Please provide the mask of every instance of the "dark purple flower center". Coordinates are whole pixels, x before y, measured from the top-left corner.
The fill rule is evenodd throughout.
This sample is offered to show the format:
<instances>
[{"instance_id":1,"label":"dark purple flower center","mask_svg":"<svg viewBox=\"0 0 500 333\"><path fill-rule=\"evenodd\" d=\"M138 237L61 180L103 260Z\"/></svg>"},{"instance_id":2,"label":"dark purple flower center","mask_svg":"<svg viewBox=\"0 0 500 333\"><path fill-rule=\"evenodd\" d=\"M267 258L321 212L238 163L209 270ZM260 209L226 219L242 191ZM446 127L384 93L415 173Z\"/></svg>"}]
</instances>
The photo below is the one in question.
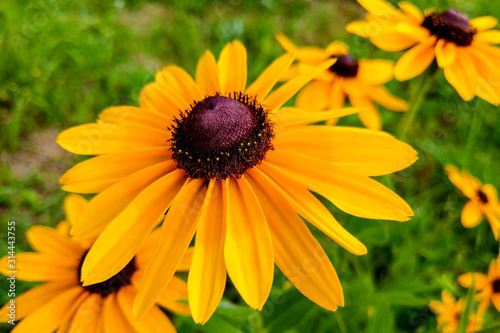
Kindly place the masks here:
<instances>
[{"instance_id":1,"label":"dark purple flower center","mask_svg":"<svg viewBox=\"0 0 500 333\"><path fill-rule=\"evenodd\" d=\"M426 16L423 21L422 26L428 29L431 33L441 39L445 39L454 43L459 46L467 46L471 44L477 31L476 29L470 26L468 16L454 9L450 9L440 13L432 13Z\"/></svg>"},{"instance_id":2,"label":"dark purple flower center","mask_svg":"<svg viewBox=\"0 0 500 333\"><path fill-rule=\"evenodd\" d=\"M494 293L500 293L500 279L497 279L493 281L492 286Z\"/></svg>"},{"instance_id":3,"label":"dark purple flower center","mask_svg":"<svg viewBox=\"0 0 500 333\"><path fill-rule=\"evenodd\" d=\"M108 280L95 284L87 286L83 286L83 288L91 293L96 293L102 296L102 297L106 297L113 293L117 292L123 287L131 284L132 277L137 269L134 257L122 270ZM88 250L83 256L80 265L78 269L78 279L80 282L81 274L81 269L84 260L88 252Z\"/></svg>"},{"instance_id":4,"label":"dark purple flower center","mask_svg":"<svg viewBox=\"0 0 500 333\"><path fill-rule=\"evenodd\" d=\"M483 191L479 190L478 190L477 194L482 203L487 204L489 200L488 201L488 196Z\"/></svg>"},{"instance_id":5,"label":"dark purple flower center","mask_svg":"<svg viewBox=\"0 0 500 333\"><path fill-rule=\"evenodd\" d=\"M236 93L229 97L217 95L208 97L196 103L176 120L170 130L172 134L171 141L174 161L176 161L179 168L185 170L191 178L211 178L222 179L232 176L238 178L248 169L260 163L265 157L266 152L272 148L271 140L274 136L271 123L268 117L267 112L255 99L240 93Z\"/></svg>"},{"instance_id":6,"label":"dark purple flower center","mask_svg":"<svg viewBox=\"0 0 500 333\"><path fill-rule=\"evenodd\" d=\"M337 61L329 68L330 71L340 76L345 77L354 77L358 74L359 65L355 58L350 54L344 54L346 55L341 55L337 57Z\"/></svg>"}]
</instances>

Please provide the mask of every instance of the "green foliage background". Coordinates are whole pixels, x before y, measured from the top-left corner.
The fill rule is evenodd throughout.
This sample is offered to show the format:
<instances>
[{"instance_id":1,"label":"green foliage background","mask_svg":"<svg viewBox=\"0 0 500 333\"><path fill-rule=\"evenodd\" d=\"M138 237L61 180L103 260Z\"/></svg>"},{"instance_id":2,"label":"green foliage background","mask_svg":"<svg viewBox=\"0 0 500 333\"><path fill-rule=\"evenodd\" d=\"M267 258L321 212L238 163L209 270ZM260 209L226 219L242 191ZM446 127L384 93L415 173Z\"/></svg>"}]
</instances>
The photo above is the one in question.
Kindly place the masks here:
<instances>
[{"instance_id":1,"label":"green foliage background","mask_svg":"<svg viewBox=\"0 0 500 333\"><path fill-rule=\"evenodd\" d=\"M7 253L6 236L7 221L15 220L17 224L17 252L30 251L23 234L33 224L54 225L63 218L62 200L66 194L59 189L58 176L81 159L65 152L54 143L57 133L66 127L93 121L100 110L113 105L137 105L139 91L147 83L153 81L155 72L167 64L177 64L194 74L197 60L207 48L218 54L224 44L234 39L240 39L248 49L249 79L253 79L276 57L284 52L274 37L275 32L283 32L297 44L325 46L334 39L347 41L356 57L398 59L400 53L386 53L377 49L366 40L346 33L343 27L351 21L362 17L365 11L354 1L328 0L266 0L254 1L232 0L220 1L198 0L148 1L144 0L86 1L56 0L0 1L0 186L0 256ZM460 223L460 212L466 200L451 184L443 172L443 165L449 163L467 168L484 182L500 187L500 110L479 99L464 103L439 70L432 88L412 126L408 142L419 151L420 159L410 169L378 179L402 196L414 208L415 218L405 223L365 220L346 215L325 201L336 217L369 248L369 253L361 257L353 256L312 227L333 262L344 288L346 306L333 313L323 310L296 291L277 269L273 291L263 311L257 312L247 307L229 283L223 302L213 317L205 326L195 325L189 317L172 317L180 332L318 332L435 332L436 321L426 304L433 299L439 299L441 290L448 289L457 297L466 296L467 291L456 284L456 276L467 271L486 272L488 263L498 254L498 245L485 221L473 230L464 229ZM487 0L423 1L415 2L421 8L457 8L472 17L490 15L500 18L500 7ZM383 110L384 130L394 133L402 114ZM391 82L388 86L394 94L408 99L412 82ZM485 328L500 324L500 315L491 308L487 314ZM0 305L8 300L6 279L0 279ZM362 126L355 115L341 120L341 125ZM18 294L34 284L18 282Z\"/></svg>"}]
</instances>

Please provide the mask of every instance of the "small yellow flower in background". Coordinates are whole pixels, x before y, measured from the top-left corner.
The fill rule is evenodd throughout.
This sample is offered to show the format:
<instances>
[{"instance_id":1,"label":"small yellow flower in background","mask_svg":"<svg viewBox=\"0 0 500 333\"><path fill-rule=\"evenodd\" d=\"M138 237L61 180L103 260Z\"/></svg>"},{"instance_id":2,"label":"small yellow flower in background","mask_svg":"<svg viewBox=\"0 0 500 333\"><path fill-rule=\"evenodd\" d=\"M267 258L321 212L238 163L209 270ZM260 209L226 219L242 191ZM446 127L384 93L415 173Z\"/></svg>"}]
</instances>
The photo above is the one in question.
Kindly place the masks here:
<instances>
[{"instance_id":1,"label":"small yellow flower in background","mask_svg":"<svg viewBox=\"0 0 500 333\"><path fill-rule=\"evenodd\" d=\"M474 273L467 273L463 274L458 277L458 283L465 288L470 288L472 284L474 280L474 287L477 291L476 300L481 301L480 308L484 312L492 302L494 306L500 313L500 256L493 260L489 264L488 274Z\"/></svg>"},{"instance_id":2,"label":"small yellow flower in background","mask_svg":"<svg viewBox=\"0 0 500 333\"><path fill-rule=\"evenodd\" d=\"M485 216L489 222L492 230L496 239L498 239L500 228L500 206L497 195L496 189L491 184L482 185L478 179L472 176L466 171L460 171L455 167L451 165L446 165L445 169L448 174L450 180L457 188L461 190L464 195L470 199L464 207L461 216L461 221L463 226L467 228L473 228L479 224Z\"/></svg>"},{"instance_id":3,"label":"small yellow flower in background","mask_svg":"<svg viewBox=\"0 0 500 333\"><path fill-rule=\"evenodd\" d=\"M457 301L455 299L448 291L444 290L441 295L442 302L434 300L429 303L429 307L437 316L438 329L442 329L442 333L456 333L460 322L460 318L465 308L465 302L461 299ZM469 317L469 321L466 332L474 332L480 330L483 324L483 320L482 316L479 312L478 314L471 314Z\"/></svg>"},{"instance_id":4,"label":"small yellow flower in background","mask_svg":"<svg viewBox=\"0 0 500 333\"><path fill-rule=\"evenodd\" d=\"M331 43L324 49L313 47L298 47L282 34L278 34L276 37L285 50L290 53L295 54L299 64L290 67L281 80L289 80L305 72L331 58L337 58L336 62L326 70L317 75L296 97L296 107L313 110L337 109L343 107L347 97L352 106L367 109L358 113L359 118L367 128L378 130L382 128L381 118L374 102L394 111L404 111L408 110L408 104L403 100L394 96L382 85L393 79L393 62L389 60L375 59L368 59L356 60L349 52L348 46L341 42L335 41Z\"/></svg>"},{"instance_id":5,"label":"small yellow flower in background","mask_svg":"<svg viewBox=\"0 0 500 333\"><path fill-rule=\"evenodd\" d=\"M98 284L83 287L79 281L81 265L93 240L73 241L67 233L71 225L88 203L83 197L73 194L66 198L64 202L67 220L60 223L56 229L43 226L33 226L25 233L30 246L38 252L31 253L18 253L15 258L16 278L25 281L42 281L47 282L29 290L15 298L15 320L22 320L13 328L12 333L51 333L55 331L62 332L176 332L176 329L158 305L176 313L190 315L189 306L178 301L187 300L187 284L175 276L157 300L157 302L141 320L135 321L132 316L132 304L137 291L137 287L158 237L158 232L151 233L137 252L136 256L119 272L109 279ZM8 308L11 303L7 302L0 311L0 322L8 322L10 312ZM189 251L177 269L188 270L191 262L192 251ZM9 258L5 257L0 260L0 272L5 275L9 275Z\"/></svg>"},{"instance_id":6,"label":"small yellow flower in background","mask_svg":"<svg viewBox=\"0 0 500 333\"><path fill-rule=\"evenodd\" d=\"M140 96L140 107L113 107L101 113L97 122L70 128L59 135L57 142L68 151L83 155L99 155L77 165L62 176L63 190L85 193L97 193L71 230L78 239L99 236L86 258L82 268L83 285L100 282L122 270L151 230L163 220L157 245L143 277L134 305L134 314L141 318L154 303L170 280L196 232L193 260L188 279L189 304L195 323L206 323L222 299L227 274L242 297L251 307L261 310L269 295L273 280L275 263L302 294L321 306L332 311L344 303L342 288L332 263L298 214L355 255L366 254L367 248L341 225L309 190L319 193L345 212L363 218L406 221L414 214L406 202L389 189L369 177L388 174L405 168L417 160L417 153L410 146L382 132L356 128L305 125L352 113L351 109L317 112L282 106L313 78L333 64L332 59L269 92L293 63L294 57L288 54L279 57L247 88L247 49L237 40L224 47L217 62L211 51L206 51L198 63L195 80L181 68L170 65L158 73L155 82L146 86Z\"/></svg>"},{"instance_id":7,"label":"small yellow flower in background","mask_svg":"<svg viewBox=\"0 0 500 333\"><path fill-rule=\"evenodd\" d=\"M464 14L454 9L450 9L440 12L429 10L424 14L412 3L404 1L399 3L399 10L385 0L357 0L369 12L366 16L366 21L355 21L346 26L347 31L370 39L373 44L386 51L400 51L410 48L398 61L395 66L395 78L401 81L407 80L422 74L425 70L436 59L438 66L444 70L444 74L447 80L456 90L464 100L468 101L477 96L495 105L500 105L500 49L492 44L500 44L500 31L491 29L497 25L497 19L490 16L479 17L471 20Z\"/></svg>"}]
</instances>

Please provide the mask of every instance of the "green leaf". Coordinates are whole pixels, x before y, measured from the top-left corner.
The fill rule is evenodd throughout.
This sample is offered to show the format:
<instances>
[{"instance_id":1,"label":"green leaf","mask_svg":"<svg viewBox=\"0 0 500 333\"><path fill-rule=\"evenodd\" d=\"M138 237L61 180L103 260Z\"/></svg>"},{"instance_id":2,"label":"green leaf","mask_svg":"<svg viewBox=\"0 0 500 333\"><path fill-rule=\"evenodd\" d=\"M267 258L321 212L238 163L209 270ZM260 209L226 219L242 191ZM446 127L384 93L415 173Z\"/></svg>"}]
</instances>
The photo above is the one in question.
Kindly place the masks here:
<instances>
[{"instance_id":1,"label":"green leaf","mask_svg":"<svg viewBox=\"0 0 500 333\"><path fill-rule=\"evenodd\" d=\"M461 313L459 326L457 330L457 333L466 333L467 331L467 327L469 323L469 317L472 311L472 307L474 299L475 291L474 280L472 280L472 284L470 288L468 293L466 306L464 311L462 314Z\"/></svg>"}]
</instances>

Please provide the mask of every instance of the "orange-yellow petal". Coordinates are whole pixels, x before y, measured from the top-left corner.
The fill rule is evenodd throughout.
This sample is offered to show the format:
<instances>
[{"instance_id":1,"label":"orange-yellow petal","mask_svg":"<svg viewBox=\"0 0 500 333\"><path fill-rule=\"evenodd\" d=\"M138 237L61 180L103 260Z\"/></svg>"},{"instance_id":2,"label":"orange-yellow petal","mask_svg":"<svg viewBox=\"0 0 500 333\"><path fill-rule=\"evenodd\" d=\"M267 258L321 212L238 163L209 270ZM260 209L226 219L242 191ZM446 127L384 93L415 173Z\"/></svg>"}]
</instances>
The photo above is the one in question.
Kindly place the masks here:
<instances>
[{"instance_id":1,"label":"orange-yellow petal","mask_svg":"<svg viewBox=\"0 0 500 333\"><path fill-rule=\"evenodd\" d=\"M205 96L212 96L220 91L219 72L215 58L213 54L208 50L207 50L200 59L197 66L196 73L196 81Z\"/></svg>"},{"instance_id":2,"label":"orange-yellow petal","mask_svg":"<svg viewBox=\"0 0 500 333\"><path fill-rule=\"evenodd\" d=\"M478 225L481 221L483 217L483 212L482 214L481 208L477 202L471 200L471 201L467 202L464 207L461 214L461 222L464 227L468 228L472 228Z\"/></svg>"},{"instance_id":3,"label":"orange-yellow petal","mask_svg":"<svg viewBox=\"0 0 500 333\"><path fill-rule=\"evenodd\" d=\"M418 44L406 52L397 62L394 69L394 74L396 79L400 81L404 81L410 79L419 75L423 73L432 62L435 56L434 46L435 40L430 38L428 41Z\"/></svg>"},{"instance_id":4,"label":"orange-yellow petal","mask_svg":"<svg viewBox=\"0 0 500 333\"><path fill-rule=\"evenodd\" d=\"M244 92L246 87L247 77L247 55L246 50L242 43L236 40L224 47L220 54L218 64L220 84L221 93L225 95L229 93L238 92Z\"/></svg>"},{"instance_id":5,"label":"orange-yellow petal","mask_svg":"<svg viewBox=\"0 0 500 333\"><path fill-rule=\"evenodd\" d=\"M484 274L476 273L467 273L460 275L457 279L458 283L462 286L466 288L471 288L473 281L474 283L474 288L479 291L480 291L486 288L489 284L488 276Z\"/></svg>"}]
</instances>

